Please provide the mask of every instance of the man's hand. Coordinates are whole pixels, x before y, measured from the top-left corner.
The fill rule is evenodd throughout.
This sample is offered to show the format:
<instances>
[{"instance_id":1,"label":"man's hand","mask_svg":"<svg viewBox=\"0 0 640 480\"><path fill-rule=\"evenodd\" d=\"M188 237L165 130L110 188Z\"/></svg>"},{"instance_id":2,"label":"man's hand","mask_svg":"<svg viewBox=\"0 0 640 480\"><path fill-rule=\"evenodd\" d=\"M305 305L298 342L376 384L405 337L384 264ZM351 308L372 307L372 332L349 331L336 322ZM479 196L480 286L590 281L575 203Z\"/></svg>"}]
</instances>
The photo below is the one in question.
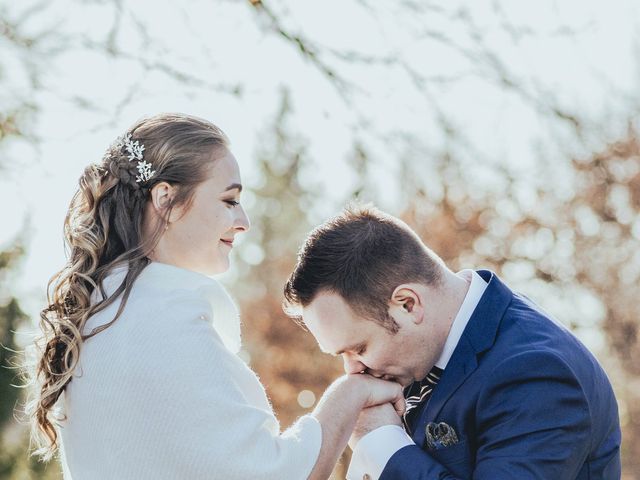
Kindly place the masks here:
<instances>
[{"instance_id":1,"label":"man's hand","mask_svg":"<svg viewBox=\"0 0 640 480\"><path fill-rule=\"evenodd\" d=\"M400 414L404 413L406 407L401 386L397 383L376 378L366 374L350 374L339 378L328 388L312 414L319 422L322 428L322 444L319 457L308 479L313 480L323 480L328 478L355 427L360 417L363 428L358 430L357 439L361 437L364 432L381 425L400 424Z\"/></svg>"},{"instance_id":2,"label":"man's hand","mask_svg":"<svg viewBox=\"0 0 640 480\"><path fill-rule=\"evenodd\" d=\"M379 427L386 425L395 425L402 426L401 419L393 405L389 403L366 408L362 410L348 444L352 450L363 436Z\"/></svg>"}]
</instances>

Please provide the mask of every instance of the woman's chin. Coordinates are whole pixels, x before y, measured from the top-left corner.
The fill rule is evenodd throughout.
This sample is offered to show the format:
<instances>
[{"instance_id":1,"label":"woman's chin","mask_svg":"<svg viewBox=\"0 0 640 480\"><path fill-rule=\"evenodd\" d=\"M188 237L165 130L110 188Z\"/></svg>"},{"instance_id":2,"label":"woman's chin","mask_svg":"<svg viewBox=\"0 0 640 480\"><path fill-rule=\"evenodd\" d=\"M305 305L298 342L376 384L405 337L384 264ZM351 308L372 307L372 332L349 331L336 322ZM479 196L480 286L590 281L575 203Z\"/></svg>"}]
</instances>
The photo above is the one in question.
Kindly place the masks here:
<instances>
[{"instance_id":1,"label":"woman's chin","mask_svg":"<svg viewBox=\"0 0 640 480\"><path fill-rule=\"evenodd\" d=\"M223 258L217 258L213 261L207 263L206 267L204 268L206 275L217 275L222 274L228 271L230 267L230 262L228 256L224 256Z\"/></svg>"}]
</instances>

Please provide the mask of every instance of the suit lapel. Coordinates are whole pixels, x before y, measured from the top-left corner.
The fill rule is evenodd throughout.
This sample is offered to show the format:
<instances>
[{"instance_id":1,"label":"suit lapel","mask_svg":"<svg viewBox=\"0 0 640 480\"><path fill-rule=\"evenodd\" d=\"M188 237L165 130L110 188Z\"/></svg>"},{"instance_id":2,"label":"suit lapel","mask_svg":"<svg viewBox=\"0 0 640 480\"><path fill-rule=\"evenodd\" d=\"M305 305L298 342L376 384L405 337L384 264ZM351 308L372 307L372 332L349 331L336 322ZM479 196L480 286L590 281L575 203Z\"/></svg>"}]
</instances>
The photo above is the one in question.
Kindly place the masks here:
<instances>
[{"instance_id":1,"label":"suit lapel","mask_svg":"<svg viewBox=\"0 0 640 480\"><path fill-rule=\"evenodd\" d=\"M488 271L476 272L489 284L474 311L439 382L426 406L417 418L413 434L413 438L417 445L423 445L425 438L425 428L427 423L435 421L445 404L465 381L478 367L478 355L487 350L494 344L500 322L505 311L511 301L513 293L500 281L496 275ZM437 419L441 421L447 419Z\"/></svg>"},{"instance_id":2,"label":"suit lapel","mask_svg":"<svg viewBox=\"0 0 640 480\"><path fill-rule=\"evenodd\" d=\"M476 353L469 341L463 335L455 351L440 380L434 390L424 410L419 417L417 428L414 429L413 438L417 445L423 445L425 438L425 430L427 423L434 421L444 404L455 392L466 379L477 367Z\"/></svg>"}]
</instances>

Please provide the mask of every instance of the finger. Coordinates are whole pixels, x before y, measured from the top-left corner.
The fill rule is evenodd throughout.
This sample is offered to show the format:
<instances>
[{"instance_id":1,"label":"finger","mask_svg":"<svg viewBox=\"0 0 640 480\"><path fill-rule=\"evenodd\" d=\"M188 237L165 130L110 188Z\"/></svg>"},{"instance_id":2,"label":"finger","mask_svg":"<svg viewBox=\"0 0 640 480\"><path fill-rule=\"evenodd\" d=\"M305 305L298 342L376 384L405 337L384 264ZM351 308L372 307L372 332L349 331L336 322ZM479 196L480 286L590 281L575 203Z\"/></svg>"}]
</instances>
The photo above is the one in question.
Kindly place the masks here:
<instances>
[{"instance_id":1,"label":"finger","mask_svg":"<svg viewBox=\"0 0 640 480\"><path fill-rule=\"evenodd\" d=\"M392 403L403 399L402 387L398 383L378 379L365 374L364 376L367 380L367 384L369 387L368 397L365 403L364 407L370 407L387 403Z\"/></svg>"},{"instance_id":2,"label":"finger","mask_svg":"<svg viewBox=\"0 0 640 480\"><path fill-rule=\"evenodd\" d=\"M401 418L404 414L406 410L406 403L405 399L402 397L400 398L395 400L393 403L394 408Z\"/></svg>"}]
</instances>

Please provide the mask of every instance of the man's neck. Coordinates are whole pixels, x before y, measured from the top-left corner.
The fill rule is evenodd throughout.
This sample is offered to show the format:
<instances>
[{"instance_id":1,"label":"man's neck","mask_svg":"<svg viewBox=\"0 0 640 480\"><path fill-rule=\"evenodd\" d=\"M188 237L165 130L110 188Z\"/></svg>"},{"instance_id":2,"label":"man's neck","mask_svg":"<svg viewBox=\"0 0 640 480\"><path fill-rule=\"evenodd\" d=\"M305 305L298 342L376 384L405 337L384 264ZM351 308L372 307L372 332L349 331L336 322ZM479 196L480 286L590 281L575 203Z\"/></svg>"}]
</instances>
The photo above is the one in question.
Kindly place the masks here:
<instances>
[{"instance_id":1,"label":"man's neck","mask_svg":"<svg viewBox=\"0 0 640 480\"><path fill-rule=\"evenodd\" d=\"M447 330L443 340L446 340L455 319L465 299L471 283L471 276L462 271L459 275L447 270L445 289L445 294L448 299L446 306L446 310L443 314L444 323L443 327Z\"/></svg>"},{"instance_id":2,"label":"man's neck","mask_svg":"<svg viewBox=\"0 0 640 480\"><path fill-rule=\"evenodd\" d=\"M456 312L454 319L451 324L441 352L439 357L434 364L444 370L452 357L462 336L487 287L487 283L475 272L471 270L464 270L457 274L467 285L465 289L464 297Z\"/></svg>"}]
</instances>

